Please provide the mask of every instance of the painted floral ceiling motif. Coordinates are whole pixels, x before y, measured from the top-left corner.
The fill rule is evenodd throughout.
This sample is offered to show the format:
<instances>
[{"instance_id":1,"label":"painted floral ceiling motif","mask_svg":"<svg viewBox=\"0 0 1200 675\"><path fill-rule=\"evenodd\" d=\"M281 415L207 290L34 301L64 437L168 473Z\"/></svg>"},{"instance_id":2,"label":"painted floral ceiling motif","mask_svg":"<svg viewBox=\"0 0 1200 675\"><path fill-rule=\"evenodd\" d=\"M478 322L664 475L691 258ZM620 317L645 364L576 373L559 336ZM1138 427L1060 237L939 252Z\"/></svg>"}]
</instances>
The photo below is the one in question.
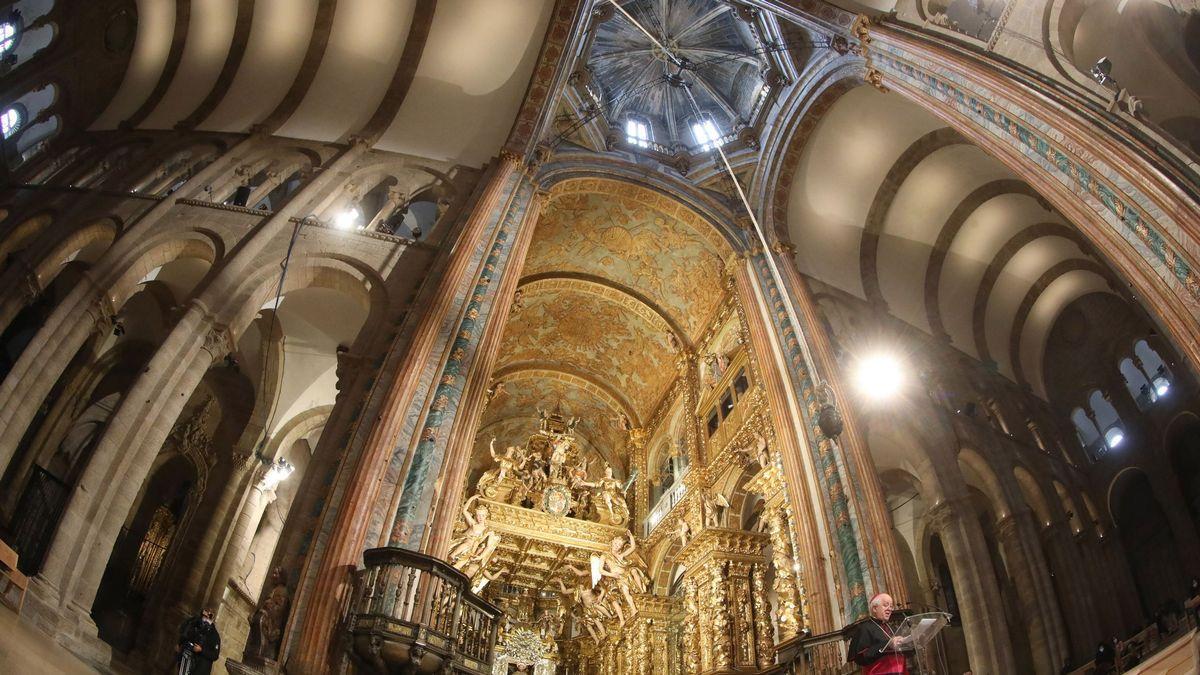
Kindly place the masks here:
<instances>
[{"instance_id":1,"label":"painted floral ceiling motif","mask_svg":"<svg viewBox=\"0 0 1200 675\"><path fill-rule=\"evenodd\" d=\"M610 181L583 181L552 191L551 201L540 218L527 259L525 276L555 273L594 275L641 294L658 307L691 339L696 338L708 322L722 297L723 252L729 249L707 223L671 199L640 188Z\"/></svg>"},{"instance_id":2,"label":"painted floral ceiling motif","mask_svg":"<svg viewBox=\"0 0 1200 675\"><path fill-rule=\"evenodd\" d=\"M580 418L575 432L581 443L622 473L628 470L627 424L644 427L663 403L678 376L676 349L693 344L712 321L724 296L724 260L731 250L722 235L693 211L672 198L636 185L591 177L556 184L537 224L500 346L493 381L502 385L484 410L471 469L475 473L492 464L486 448L494 435L499 445L522 444L538 427L539 411L561 403L564 414Z\"/></svg>"},{"instance_id":3,"label":"painted floral ceiling motif","mask_svg":"<svg viewBox=\"0 0 1200 675\"><path fill-rule=\"evenodd\" d=\"M667 344L666 325L652 320L649 313L636 311L618 298L589 292L588 286L606 291L603 287L568 279L540 281L523 287L521 301L511 314L501 349L499 368L545 364L607 386L613 395L623 401L642 419L649 415L676 375L672 355Z\"/></svg>"}]
</instances>

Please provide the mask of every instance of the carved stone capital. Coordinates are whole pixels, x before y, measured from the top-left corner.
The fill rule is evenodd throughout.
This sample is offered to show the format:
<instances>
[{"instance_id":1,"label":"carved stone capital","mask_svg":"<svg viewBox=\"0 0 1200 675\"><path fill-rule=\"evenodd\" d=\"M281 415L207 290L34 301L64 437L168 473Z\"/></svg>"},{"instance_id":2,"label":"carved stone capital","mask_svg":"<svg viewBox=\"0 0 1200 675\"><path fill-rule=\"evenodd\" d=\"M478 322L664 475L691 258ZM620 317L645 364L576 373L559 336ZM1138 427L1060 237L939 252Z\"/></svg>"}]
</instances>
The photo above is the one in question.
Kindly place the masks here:
<instances>
[{"instance_id":1,"label":"carved stone capital","mask_svg":"<svg viewBox=\"0 0 1200 675\"><path fill-rule=\"evenodd\" d=\"M100 294L85 311L95 325L98 332L104 333L112 329L115 316L115 310L110 298L105 294Z\"/></svg>"},{"instance_id":2,"label":"carved stone capital","mask_svg":"<svg viewBox=\"0 0 1200 675\"><path fill-rule=\"evenodd\" d=\"M233 352L235 348L233 340L232 334L227 325L214 323L204 337L204 342L201 348L205 351L209 353L214 362Z\"/></svg>"},{"instance_id":3,"label":"carved stone capital","mask_svg":"<svg viewBox=\"0 0 1200 675\"><path fill-rule=\"evenodd\" d=\"M927 510L925 515L928 525L936 532L944 532L949 526L957 521L963 514L962 510L967 499L944 499Z\"/></svg>"}]
</instances>

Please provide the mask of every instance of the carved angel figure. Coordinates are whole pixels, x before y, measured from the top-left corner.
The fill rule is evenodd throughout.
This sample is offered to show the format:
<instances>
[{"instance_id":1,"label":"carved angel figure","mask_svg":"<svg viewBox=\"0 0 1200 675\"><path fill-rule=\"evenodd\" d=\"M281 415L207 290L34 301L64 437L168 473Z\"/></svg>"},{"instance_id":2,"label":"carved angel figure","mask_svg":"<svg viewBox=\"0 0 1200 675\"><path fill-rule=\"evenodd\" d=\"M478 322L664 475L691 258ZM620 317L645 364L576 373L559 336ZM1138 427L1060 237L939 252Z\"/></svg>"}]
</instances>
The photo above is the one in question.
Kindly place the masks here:
<instances>
[{"instance_id":1,"label":"carved angel figure","mask_svg":"<svg viewBox=\"0 0 1200 675\"><path fill-rule=\"evenodd\" d=\"M638 554L636 541L631 531L627 533L627 540L616 536L611 543L610 550L603 554L599 573L604 577L612 579L614 584L620 591L631 611L634 607L633 593L641 593L645 591L648 580L643 569L644 563Z\"/></svg>"},{"instance_id":2,"label":"carved angel figure","mask_svg":"<svg viewBox=\"0 0 1200 675\"><path fill-rule=\"evenodd\" d=\"M489 511L483 504L475 505L473 514L472 507L479 498L476 494L465 502L462 509L462 514L467 527L461 534L452 541L448 557L450 563L465 573L469 565L480 570L485 567L499 541L499 535L491 531L488 521Z\"/></svg>"},{"instance_id":3,"label":"carved angel figure","mask_svg":"<svg viewBox=\"0 0 1200 675\"><path fill-rule=\"evenodd\" d=\"M691 537L691 529L685 518L680 517L677 523L676 535L679 541L681 546L686 546Z\"/></svg>"},{"instance_id":4,"label":"carved angel figure","mask_svg":"<svg viewBox=\"0 0 1200 675\"><path fill-rule=\"evenodd\" d=\"M502 480L511 473L516 473L524 468L528 460L523 449L517 446L511 446L507 447L503 454L498 455L495 448L496 439L493 437L490 444L489 451L491 456L498 466L499 470L495 479L497 482Z\"/></svg>"}]
</instances>

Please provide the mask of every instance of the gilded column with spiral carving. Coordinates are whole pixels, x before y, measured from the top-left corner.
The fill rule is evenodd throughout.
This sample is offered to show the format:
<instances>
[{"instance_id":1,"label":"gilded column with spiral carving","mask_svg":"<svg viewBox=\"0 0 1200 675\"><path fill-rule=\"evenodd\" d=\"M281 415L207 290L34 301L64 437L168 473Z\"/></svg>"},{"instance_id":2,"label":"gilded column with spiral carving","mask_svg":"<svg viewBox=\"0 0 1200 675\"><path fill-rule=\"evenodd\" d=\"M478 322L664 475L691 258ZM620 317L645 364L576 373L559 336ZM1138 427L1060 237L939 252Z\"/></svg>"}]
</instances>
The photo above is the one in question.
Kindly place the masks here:
<instances>
[{"instance_id":1,"label":"gilded column with spiral carving","mask_svg":"<svg viewBox=\"0 0 1200 675\"><path fill-rule=\"evenodd\" d=\"M774 654L773 633L770 614L771 608L767 594L765 576L766 564L754 564L751 571L752 597L755 627L757 661L759 669L766 669L774 664Z\"/></svg>"},{"instance_id":2,"label":"gilded column with spiral carving","mask_svg":"<svg viewBox=\"0 0 1200 675\"><path fill-rule=\"evenodd\" d=\"M701 666L701 656L704 652L705 645L700 630L700 595L697 582L693 577L684 580L684 591L686 607L686 617L684 622L682 640L685 669L687 673L698 673Z\"/></svg>"},{"instance_id":3,"label":"gilded column with spiral carving","mask_svg":"<svg viewBox=\"0 0 1200 675\"><path fill-rule=\"evenodd\" d=\"M709 597L708 611L711 624L712 640L712 669L728 670L732 665L733 647L731 637L731 624L729 612L729 601L727 585L727 562L723 561L712 562L708 571Z\"/></svg>"},{"instance_id":4,"label":"gilded column with spiral carving","mask_svg":"<svg viewBox=\"0 0 1200 675\"><path fill-rule=\"evenodd\" d=\"M776 619L779 631L780 640L785 641L796 637L805 625L801 612L800 594L790 539L787 532L786 515L781 507L775 507L763 514L767 521L773 552L773 563L775 568L774 589L777 595L778 606Z\"/></svg>"}]
</instances>

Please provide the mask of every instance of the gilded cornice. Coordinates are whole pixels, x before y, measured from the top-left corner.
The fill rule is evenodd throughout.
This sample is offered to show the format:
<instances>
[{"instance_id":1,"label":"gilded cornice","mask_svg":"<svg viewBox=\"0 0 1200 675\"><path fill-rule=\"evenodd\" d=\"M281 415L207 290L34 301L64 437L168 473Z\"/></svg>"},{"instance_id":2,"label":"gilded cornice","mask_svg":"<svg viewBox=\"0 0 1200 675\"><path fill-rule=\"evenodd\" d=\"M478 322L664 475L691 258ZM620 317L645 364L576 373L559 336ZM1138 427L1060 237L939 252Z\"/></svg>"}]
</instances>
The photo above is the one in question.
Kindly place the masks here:
<instances>
[{"instance_id":1,"label":"gilded cornice","mask_svg":"<svg viewBox=\"0 0 1200 675\"><path fill-rule=\"evenodd\" d=\"M608 551L614 538L625 538L627 530L621 527L566 517L554 516L540 511L489 500L480 500L490 511L488 522L496 532L526 539L535 539L574 548L598 552Z\"/></svg>"},{"instance_id":2,"label":"gilded cornice","mask_svg":"<svg viewBox=\"0 0 1200 675\"><path fill-rule=\"evenodd\" d=\"M689 575L702 569L703 565L710 561L726 561L752 563L765 562L764 551L769 542L769 538L763 534L723 528L707 528L691 539L675 558L676 563L686 567Z\"/></svg>"}]
</instances>

